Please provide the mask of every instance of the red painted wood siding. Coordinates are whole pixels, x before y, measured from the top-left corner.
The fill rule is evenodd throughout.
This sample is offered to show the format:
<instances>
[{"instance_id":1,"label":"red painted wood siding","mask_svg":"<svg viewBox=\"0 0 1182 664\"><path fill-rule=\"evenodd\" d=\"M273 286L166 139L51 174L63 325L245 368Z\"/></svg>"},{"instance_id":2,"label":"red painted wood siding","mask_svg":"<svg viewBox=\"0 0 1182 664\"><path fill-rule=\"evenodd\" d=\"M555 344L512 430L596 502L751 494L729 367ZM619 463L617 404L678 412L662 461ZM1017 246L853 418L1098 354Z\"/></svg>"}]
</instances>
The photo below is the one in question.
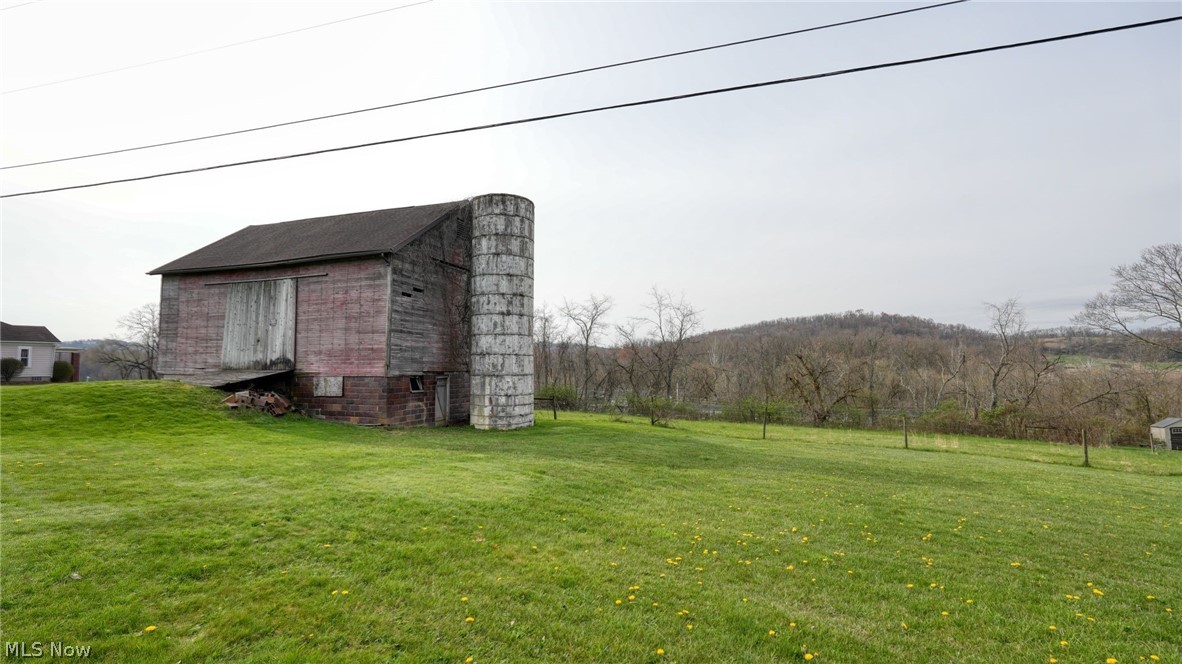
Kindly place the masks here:
<instances>
[{"instance_id":1,"label":"red painted wood siding","mask_svg":"<svg viewBox=\"0 0 1182 664\"><path fill-rule=\"evenodd\" d=\"M297 280L296 329L296 371L328 375L381 376L386 374L387 266L381 257L345 261L313 263L299 266L227 271L189 275L167 275L163 277L161 293L161 373L174 375L215 371L220 367L227 287L206 284L246 280L307 276Z\"/></svg>"}]
</instances>

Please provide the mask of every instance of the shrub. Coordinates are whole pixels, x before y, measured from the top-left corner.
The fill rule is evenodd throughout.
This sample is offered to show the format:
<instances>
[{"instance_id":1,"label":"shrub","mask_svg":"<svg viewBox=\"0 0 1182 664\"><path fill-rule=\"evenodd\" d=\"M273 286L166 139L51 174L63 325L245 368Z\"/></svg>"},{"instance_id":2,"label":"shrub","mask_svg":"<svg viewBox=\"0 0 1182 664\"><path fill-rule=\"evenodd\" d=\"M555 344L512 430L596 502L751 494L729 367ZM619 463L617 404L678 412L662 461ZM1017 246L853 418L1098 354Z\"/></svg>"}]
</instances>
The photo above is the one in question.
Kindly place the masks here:
<instances>
[{"instance_id":1,"label":"shrub","mask_svg":"<svg viewBox=\"0 0 1182 664\"><path fill-rule=\"evenodd\" d=\"M24 365L18 358L7 357L0 360L0 378L5 382L9 382L23 371Z\"/></svg>"},{"instance_id":2,"label":"shrub","mask_svg":"<svg viewBox=\"0 0 1182 664\"><path fill-rule=\"evenodd\" d=\"M53 363L51 382L68 382L73 376L73 367L70 362L58 360Z\"/></svg>"},{"instance_id":3,"label":"shrub","mask_svg":"<svg viewBox=\"0 0 1182 664\"><path fill-rule=\"evenodd\" d=\"M556 399L558 408L563 409L574 409L578 401L577 391L574 387L568 386L552 385L543 387L537 390L535 396L538 399Z\"/></svg>"}]
</instances>

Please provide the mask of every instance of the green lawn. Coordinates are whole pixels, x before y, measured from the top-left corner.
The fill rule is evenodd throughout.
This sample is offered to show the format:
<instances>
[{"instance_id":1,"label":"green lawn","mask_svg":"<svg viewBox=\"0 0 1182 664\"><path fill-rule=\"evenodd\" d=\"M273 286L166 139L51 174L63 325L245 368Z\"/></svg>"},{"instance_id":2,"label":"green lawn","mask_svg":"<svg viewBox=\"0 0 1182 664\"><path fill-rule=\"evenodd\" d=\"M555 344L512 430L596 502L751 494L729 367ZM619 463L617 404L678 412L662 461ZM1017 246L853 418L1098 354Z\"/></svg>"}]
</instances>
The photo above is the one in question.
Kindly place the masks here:
<instances>
[{"instance_id":1,"label":"green lawn","mask_svg":"<svg viewBox=\"0 0 1182 664\"><path fill-rule=\"evenodd\" d=\"M166 383L105 383L0 389L2 501L0 563L2 640L90 645L98 661L565 662L929 662L1140 662L1182 662L1182 454L1126 449L1094 449L1093 468L1082 468L1080 449L1040 443L927 436L903 450L899 434L772 427L765 442L754 425L677 422L671 429L568 412L522 432L480 432L465 428L379 431L289 417L277 419L220 410L215 392Z\"/></svg>"}]
</instances>

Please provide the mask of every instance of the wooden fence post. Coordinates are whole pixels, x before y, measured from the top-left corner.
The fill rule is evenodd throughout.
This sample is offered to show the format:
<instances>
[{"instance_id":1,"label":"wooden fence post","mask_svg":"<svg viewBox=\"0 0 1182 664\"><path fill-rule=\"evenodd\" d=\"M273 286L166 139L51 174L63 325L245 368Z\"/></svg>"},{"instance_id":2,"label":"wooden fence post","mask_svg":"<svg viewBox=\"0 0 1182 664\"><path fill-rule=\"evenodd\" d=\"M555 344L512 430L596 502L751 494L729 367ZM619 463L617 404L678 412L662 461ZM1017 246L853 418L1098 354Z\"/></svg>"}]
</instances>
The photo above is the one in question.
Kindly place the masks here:
<instances>
[{"instance_id":1,"label":"wooden fence post","mask_svg":"<svg viewBox=\"0 0 1182 664\"><path fill-rule=\"evenodd\" d=\"M1083 429L1081 433L1082 435L1082 440L1084 455L1084 466L1086 467L1090 466L1087 434L1087 430Z\"/></svg>"},{"instance_id":2,"label":"wooden fence post","mask_svg":"<svg viewBox=\"0 0 1182 664\"><path fill-rule=\"evenodd\" d=\"M904 413L902 417L903 421L904 445L905 449L909 449L909 438L908 425L906 415Z\"/></svg>"}]
</instances>

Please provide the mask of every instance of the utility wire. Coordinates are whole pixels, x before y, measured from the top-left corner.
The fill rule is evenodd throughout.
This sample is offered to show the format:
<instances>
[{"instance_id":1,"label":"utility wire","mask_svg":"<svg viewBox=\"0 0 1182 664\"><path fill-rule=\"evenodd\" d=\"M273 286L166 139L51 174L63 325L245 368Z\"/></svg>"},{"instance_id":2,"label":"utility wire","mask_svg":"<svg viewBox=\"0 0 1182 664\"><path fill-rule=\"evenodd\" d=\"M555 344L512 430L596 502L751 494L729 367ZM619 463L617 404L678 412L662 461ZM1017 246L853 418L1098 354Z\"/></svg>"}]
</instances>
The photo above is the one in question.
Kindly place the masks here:
<instances>
[{"instance_id":1,"label":"utility wire","mask_svg":"<svg viewBox=\"0 0 1182 664\"><path fill-rule=\"evenodd\" d=\"M200 136L87 154L0 167L1 170L13 169L109 155L230 136L380 110L432 101L592 72L752 43L871 21L963 3L970 0L953 0L948 2L789 31L763 36L668 53L524 79L365 108Z\"/></svg>"},{"instance_id":2,"label":"utility wire","mask_svg":"<svg viewBox=\"0 0 1182 664\"><path fill-rule=\"evenodd\" d=\"M298 33L359 19L429 3L434 0L421 0L414 3L367 13L274 34L262 36L246 40L199 50L140 63L48 82L16 89L1 91L0 95L7 95L109 74L171 61L225 49Z\"/></svg>"},{"instance_id":3,"label":"utility wire","mask_svg":"<svg viewBox=\"0 0 1182 664\"><path fill-rule=\"evenodd\" d=\"M31 1L22 3L1 8L0 7L0 11L6 11L20 7L34 4L38 1L36 0Z\"/></svg>"},{"instance_id":4,"label":"utility wire","mask_svg":"<svg viewBox=\"0 0 1182 664\"><path fill-rule=\"evenodd\" d=\"M427 138L465 133L613 110L636 107L765 87L924 63L1061 41L1152 26L1182 20L1182 16L1172 17L1038 39L897 61L715 89L539 116L358 144L236 162L149 175L1 195L1 199L145 180L311 156L411 141Z\"/></svg>"}]
</instances>

